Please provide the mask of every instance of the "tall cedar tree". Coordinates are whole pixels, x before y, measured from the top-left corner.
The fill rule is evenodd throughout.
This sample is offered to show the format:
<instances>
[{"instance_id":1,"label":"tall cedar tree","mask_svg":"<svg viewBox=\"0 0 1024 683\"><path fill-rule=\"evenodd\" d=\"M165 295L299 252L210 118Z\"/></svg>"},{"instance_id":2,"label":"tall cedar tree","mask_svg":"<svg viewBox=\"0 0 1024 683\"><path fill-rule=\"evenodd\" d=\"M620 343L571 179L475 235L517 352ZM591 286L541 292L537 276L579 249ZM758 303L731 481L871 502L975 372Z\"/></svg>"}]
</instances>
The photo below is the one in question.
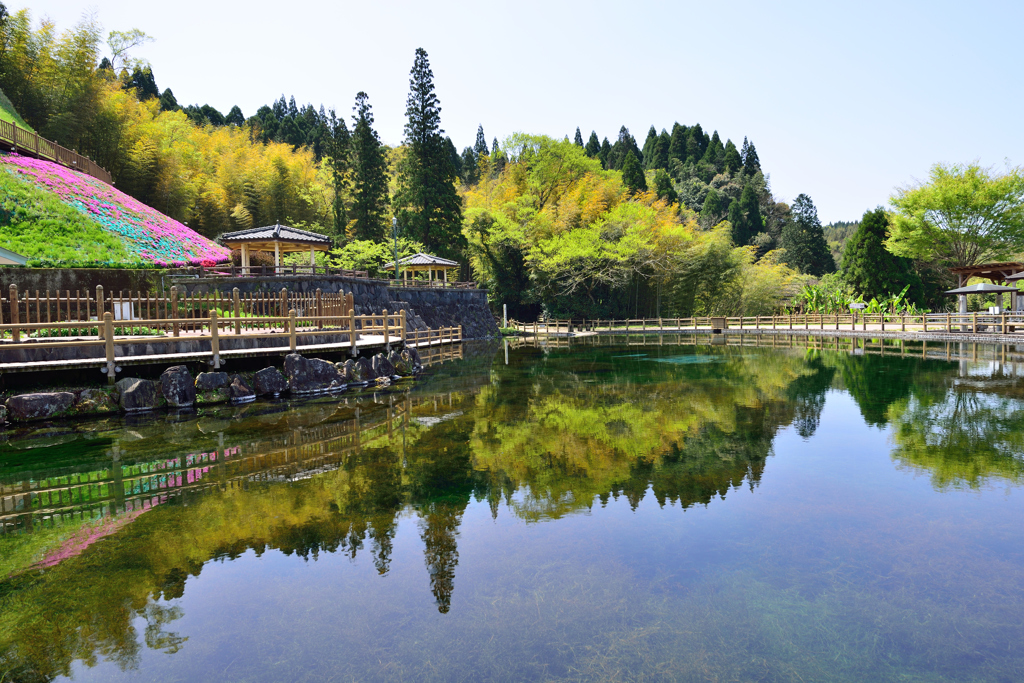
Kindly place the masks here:
<instances>
[{"instance_id":1,"label":"tall cedar tree","mask_svg":"<svg viewBox=\"0 0 1024 683\"><path fill-rule=\"evenodd\" d=\"M663 129L653 147L653 158L648 161L648 167L652 169L667 169L669 161L669 150L671 143L671 137L667 131Z\"/></svg>"},{"instance_id":2,"label":"tall cedar tree","mask_svg":"<svg viewBox=\"0 0 1024 683\"><path fill-rule=\"evenodd\" d=\"M489 155L490 151L487 144L482 125L478 125L478 129L473 150L478 159L482 155ZM439 107L437 111L441 111Z\"/></svg>"},{"instance_id":3,"label":"tall cedar tree","mask_svg":"<svg viewBox=\"0 0 1024 683\"><path fill-rule=\"evenodd\" d=\"M890 294L898 293L909 285L908 296L911 300L919 301L923 293L921 279L914 270L911 260L894 255L885 248L884 243L888 236L889 221L886 212L880 207L865 213L856 232L849 239L843 253L840 273L842 280L867 300L874 298L880 299Z\"/></svg>"},{"instance_id":4,"label":"tall cedar tree","mask_svg":"<svg viewBox=\"0 0 1024 683\"><path fill-rule=\"evenodd\" d=\"M671 177L667 171L663 169L659 169L655 172L654 179L655 191L659 199L664 200L669 203L678 203L678 195L673 185Z\"/></svg>"},{"instance_id":5,"label":"tall cedar tree","mask_svg":"<svg viewBox=\"0 0 1024 683\"><path fill-rule=\"evenodd\" d=\"M592 132L585 147L585 152L589 158L596 158L600 152L601 144L594 130Z\"/></svg>"},{"instance_id":6,"label":"tall cedar tree","mask_svg":"<svg viewBox=\"0 0 1024 683\"><path fill-rule=\"evenodd\" d=\"M688 136L686 127L675 122L672 129L669 149L668 153L670 160L676 160L681 164L685 163L687 159L687 144Z\"/></svg>"},{"instance_id":7,"label":"tall cedar tree","mask_svg":"<svg viewBox=\"0 0 1024 683\"><path fill-rule=\"evenodd\" d=\"M734 143L729 139L726 144L725 149L724 160L725 170L731 175L736 174L742 167L743 163L742 158Z\"/></svg>"},{"instance_id":8,"label":"tall cedar tree","mask_svg":"<svg viewBox=\"0 0 1024 683\"><path fill-rule=\"evenodd\" d=\"M747 244L749 240L747 233L745 222L740 204L738 200L734 199L729 202L727 217L730 222L732 230L732 241L738 246L743 246Z\"/></svg>"},{"instance_id":9,"label":"tall cedar tree","mask_svg":"<svg viewBox=\"0 0 1024 683\"><path fill-rule=\"evenodd\" d=\"M760 212L759 199L757 193L752 184L748 183L744 187L739 200L739 207L742 212L746 236L746 244L749 239L764 231L764 221Z\"/></svg>"},{"instance_id":10,"label":"tall cedar tree","mask_svg":"<svg viewBox=\"0 0 1024 683\"><path fill-rule=\"evenodd\" d=\"M470 186L475 185L479 180L479 172L476 155L472 147L467 147L463 150L462 157L462 179L465 185Z\"/></svg>"},{"instance_id":11,"label":"tall cedar tree","mask_svg":"<svg viewBox=\"0 0 1024 683\"><path fill-rule=\"evenodd\" d=\"M450 137L445 137L445 145L450 162L452 165L456 178L461 178L463 173L462 159L458 151Z\"/></svg>"},{"instance_id":12,"label":"tall cedar tree","mask_svg":"<svg viewBox=\"0 0 1024 683\"><path fill-rule=\"evenodd\" d=\"M726 207L725 206L726 197L718 192L715 188L711 188L705 197L699 218L699 224L706 229L712 227L718 223L724 215Z\"/></svg>"},{"instance_id":13,"label":"tall cedar tree","mask_svg":"<svg viewBox=\"0 0 1024 683\"><path fill-rule=\"evenodd\" d=\"M330 160L334 190L333 216L334 222L334 238L336 243L344 241L347 222L347 210L345 204L345 199L348 194L348 173L350 169L350 149L351 137L343 118L337 117L335 110L331 108L328 119L330 131L327 147L327 155Z\"/></svg>"},{"instance_id":14,"label":"tall cedar tree","mask_svg":"<svg viewBox=\"0 0 1024 683\"><path fill-rule=\"evenodd\" d=\"M601 162L604 169L609 169L609 162L611 154L611 149L612 149L607 137L602 140L600 149L597 155Z\"/></svg>"},{"instance_id":15,"label":"tall cedar tree","mask_svg":"<svg viewBox=\"0 0 1024 683\"><path fill-rule=\"evenodd\" d=\"M574 143L577 146L582 148L584 145L582 138L581 132L579 127L577 127L575 132Z\"/></svg>"},{"instance_id":16,"label":"tall cedar tree","mask_svg":"<svg viewBox=\"0 0 1024 683\"><path fill-rule=\"evenodd\" d=\"M623 182L626 186L631 194L647 190L646 178L643 170L633 151L628 151L622 165L622 174Z\"/></svg>"},{"instance_id":17,"label":"tall cedar tree","mask_svg":"<svg viewBox=\"0 0 1024 683\"><path fill-rule=\"evenodd\" d=\"M744 173L751 177L761 170L758 156L755 148L753 144L748 142L745 136L741 153L743 161Z\"/></svg>"},{"instance_id":18,"label":"tall cedar tree","mask_svg":"<svg viewBox=\"0 0 1024 683\"><path fill-rule=\"evenodd\" d=\"M650 168L650 164L654 151L654 144L656 143L658 136L657 132L653 124L649 129L642 150L645 168Z\"/></svg>"},{"instance_id":19,"label":"tall cedar tree","mask_svg":"<svg viewBox=\"0 0 1024 683\"><path fill-rule=\"evenodd\" d=\"M612 145L606 164L606 168L613 170L620 170L627 154L632 151L634 155L642 167L644 157L642 152L627 127L621 126L617 142Z\"/></svg>"},{"instance_id":20,"label":"tall cedar tree","mask_svg":"<svg viewBox=\"0 0 1024 683\"><path fill-rule=\"evenodd\" d=\"M834 261L824 236L822 226L811 198L801 193L795 200L791 208L792 218L783 228L779 245L786 250L786 260L789 265L798 268L801 272L819 277L827 273L836 271Z\"/></svg>"},{"instance_id":21,"label":"tall cedar tree","mask_svg":"<svg viewBox=\"0 0 1024 683\"><path fill-rule=\"evenodd\" d=\"M351 222L345 231L349 238L363 240L380 240L386 236L385 218L388 204L388 171L383 146L373 127L374 119L366 92L359 92L356 97L350 146L353 184L350 218Z\"/></svg>"},{"instance_id":22,"label":"tall cedar tree","mask_svg":"<svg viewBox=\"0 0 1024 683\"><path fill-rule=\"evenodd\" d=\"M706 163L715 168L716 172L720 172L724 170L725 149L721 142L718 132L714 131L701 160Z\"/></svg>"},{"instance_id":23,"label":"tall cedar tree","mask_svg":"<svg viewBox=\"0 0 1024 683\"><path fill-rule=\"evenodd\" d=\"M426 51L417 47L410 79L410 91L407 101L405 135L405 142L408 152L399 169L398 188L395 199L399 223L409 236L422 243L429 252L444 256L457 258L461 256L465 240L462 234L462 203L455 186L456 175L448 154L440 126L440 108L438 99L434 91L433 76Z\"/></svg>"}]
</instances>

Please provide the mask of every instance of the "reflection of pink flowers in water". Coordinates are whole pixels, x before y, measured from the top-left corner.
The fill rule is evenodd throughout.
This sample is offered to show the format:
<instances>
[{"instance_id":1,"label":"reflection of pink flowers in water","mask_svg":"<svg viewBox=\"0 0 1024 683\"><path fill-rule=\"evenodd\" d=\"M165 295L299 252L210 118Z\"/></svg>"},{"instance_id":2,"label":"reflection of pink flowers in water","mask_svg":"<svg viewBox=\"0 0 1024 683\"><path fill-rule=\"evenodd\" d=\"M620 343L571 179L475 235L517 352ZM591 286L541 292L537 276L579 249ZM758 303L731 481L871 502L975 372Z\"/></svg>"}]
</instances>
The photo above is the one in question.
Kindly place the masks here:
<instances>
[{"instance_id":1,"label":"reflection of pink flowers in water","mask_svg":"<svg viewBox=\"0 0 1024 683\"><path fill-rule=\"evenodd\" d=\"M145 508L127 512L115 517L107 517L96 523L87 525L73 534L58 547L47 555L39 562L34 565L35 568L44 568L51 567L66 559L79 555L93 543L102 538L112 534L121 529L151 507L147 505Z\"/></svg>"},{"instance_id":2,"label":"reflection of pink flowers in water","mask_svg":"<svg viewBox=\"0 0 1024 683\"><path fill-rule=\"evenodd\" d=\"M180 223L99 180L57 164L14 154L2 154L0 160L10 171L59 196L62 201L84 213L107 229L123 238L127 250L143 262L162 267L189 265L211 266L230 259L230 250L220 246Z\"/></svg>"}]
</instances>

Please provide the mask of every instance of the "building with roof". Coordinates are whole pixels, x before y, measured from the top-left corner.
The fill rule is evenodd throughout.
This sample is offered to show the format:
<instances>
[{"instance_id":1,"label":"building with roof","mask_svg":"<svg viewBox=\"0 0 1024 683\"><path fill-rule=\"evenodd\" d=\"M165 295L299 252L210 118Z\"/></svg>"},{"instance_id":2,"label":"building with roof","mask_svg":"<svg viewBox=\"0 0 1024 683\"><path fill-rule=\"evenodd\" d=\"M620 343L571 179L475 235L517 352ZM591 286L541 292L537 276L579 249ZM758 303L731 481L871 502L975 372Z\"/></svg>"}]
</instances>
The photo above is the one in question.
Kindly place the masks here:
<instances>
[{"instance_id":1,"label":"building with roof","mask_svg":"<svg viewBox=\"0 0 1024 683\"><path fill-rule=\"evenodd\" d=\"M282 255L288 253L303 253L308 251L310 255L310 265L315 265L315 252L320 251L327 251L333 246L329 236L278 224L221 234L219 241L228 247L241 250L241 265L245 268L250 267L250 254L254 251L273 253L275 267L282 266Z\"/></svg>"},{"instance_id":2,"label":"building with roof","mask_svg":"<svg viewBox=\"0 0 1024 683\"><path fill-rule=\"evenodd\" d=\"M413 280L417 273L427 273L427 278L430 283L437 282L449 282L448 270L458 270L460 266L459 262L420 252L398 260L398 268L402 275L403 281L408 282L411 272ZM396 270L395 261L383 265L383 270Z\"/></svg>"}]
</instances>

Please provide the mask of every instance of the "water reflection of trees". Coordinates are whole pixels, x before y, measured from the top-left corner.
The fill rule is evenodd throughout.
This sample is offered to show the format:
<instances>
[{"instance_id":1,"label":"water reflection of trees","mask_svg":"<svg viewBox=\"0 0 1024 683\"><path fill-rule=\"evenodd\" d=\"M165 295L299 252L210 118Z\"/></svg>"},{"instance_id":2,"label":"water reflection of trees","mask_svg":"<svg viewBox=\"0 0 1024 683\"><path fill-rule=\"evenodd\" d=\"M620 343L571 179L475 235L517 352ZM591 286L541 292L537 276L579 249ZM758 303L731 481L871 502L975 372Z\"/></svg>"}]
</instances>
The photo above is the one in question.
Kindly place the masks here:
<instances>
[{"instance_id":1,"label":"water reflection of trees","mask_svg":"<svg viewBox=\"0 0 1024 683\"><path fill-rule=\"evenodd\" d=\"M242 452L279 447L317 454L306 466L313 476L269 462L266 477L257 471L232 482L210 473L211 488L147 512L105 542L42 573L23 573L0 582L1 669L13 680L46 680L68 673L72 660L112 659L127 669L136 664L141 644L173 653L183 642L172 626L180 614L168 601L184 596L189 578L199 575L208 560L276 550L314 562L323 553L343 553L354 559L368 551L379 574L387 574L400 513L416 514L430 589L439 612L451 610L457 576L459 527L470 501L486 501L495 516L504 507L525 520L559 517L622 497L635 509L649 493L660 505L705 506L739 488L757 486L778 430L790 424L807 437L817 428L825 393L833 382L833 367L813 355L723 350L721 356L689 359L677 349L639 359L620 360L605 351L514 354L509 365L488 365L477 372L441 372L386 400L365 398L337 404L323 401L292 411L268 408L209 414L199 421L133 425L131 438L116 443L122 458L170 454L184 447L215 449L218 442L246 444ZM337 424L375 425L357 438L325 439ZM394 397L410 406L398 421ZM133 625L140 616L147 624L141 635Z\"/></svg>"}]
</instances>

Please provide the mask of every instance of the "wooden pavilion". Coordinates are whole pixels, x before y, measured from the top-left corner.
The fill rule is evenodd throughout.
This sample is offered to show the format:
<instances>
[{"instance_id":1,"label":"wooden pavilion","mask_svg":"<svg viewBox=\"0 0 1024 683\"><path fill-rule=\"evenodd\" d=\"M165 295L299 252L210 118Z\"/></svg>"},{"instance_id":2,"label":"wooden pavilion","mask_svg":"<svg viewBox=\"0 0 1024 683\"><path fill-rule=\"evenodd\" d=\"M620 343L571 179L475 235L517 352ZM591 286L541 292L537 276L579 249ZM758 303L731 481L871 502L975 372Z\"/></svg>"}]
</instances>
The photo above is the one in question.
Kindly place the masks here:
<instances>
[{"instance_id":1,"label":"wooden pavilion","mask_svg":"<svg viewBox=\"0 0 1024 683\"><path fill-rule=\"evenodd\" d=\"M962 287L972 278L976 277L990 280L994 284L1005 283L1013 279L1013 276L1020 275L1024 276L1024 263L1018 262L998 262L992 263L979 264L972 266L951 268L950 272L958 276L958 287Z\"/></svg>"},{"instance_id":2,"label":"wooden pavilion","mask_svg":"<svg viewBox=\"0 0 1024 683\"><path fill-rule=\"evenodd\" d=\"M398 260L398 264L404 282L408 282L410 272L414 279L417 273L427 273L427 279L431 284L436 281L440 283L445 283L449 282L448 271L459 268L460 264L455 261L420 252ZM395 261L383 265L384 270L395 270Z\"/></svg>"},{"instance_id":3,"label":"wooden pavilion","mask_svg":"<svg viewBox=\"0 0 1024 683\"><path fill-rule=\"evenodd\" d=\"M328 251L331 247L331 241L328 236L279 224L249 229L222 234L219 239L226 246L233 249L238 248L241 252L241 263L243 270L250 267L250 253L254 251L274 253L275 268L282 266L282 255L288 253L303 253L308 251L310 255L310 266L315 265L315 252L320 251Z\"/></svg>"}]
</instances>

